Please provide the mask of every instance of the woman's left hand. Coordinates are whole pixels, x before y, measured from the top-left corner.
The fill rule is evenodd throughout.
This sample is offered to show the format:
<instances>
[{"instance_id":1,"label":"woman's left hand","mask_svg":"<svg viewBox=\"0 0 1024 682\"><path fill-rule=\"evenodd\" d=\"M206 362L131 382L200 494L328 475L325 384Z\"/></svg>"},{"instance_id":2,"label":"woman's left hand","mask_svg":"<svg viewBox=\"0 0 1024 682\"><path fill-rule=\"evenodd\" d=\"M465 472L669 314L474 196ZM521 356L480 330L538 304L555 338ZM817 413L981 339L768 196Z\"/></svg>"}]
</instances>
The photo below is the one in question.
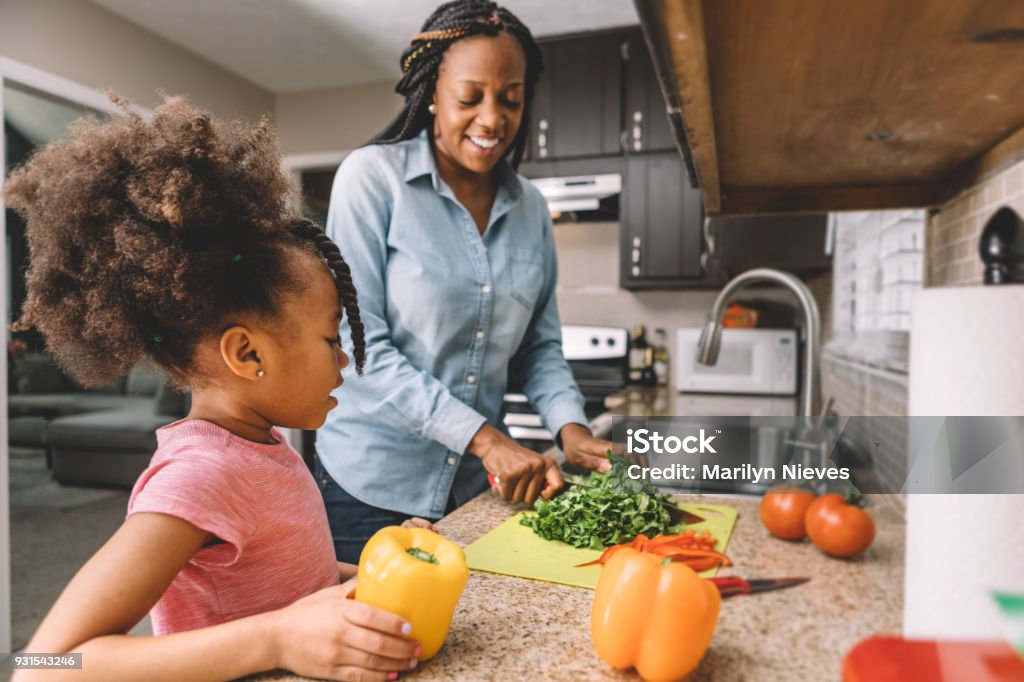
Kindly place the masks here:
<instances>
[{"instance_id":1,"label":"woman's left hand","mask_svg":"<svg viewBox=\"0 0 1024 682\"><path fill-rule=\"evenodd\" d=\"M593 436L589 429L579 424L572 423L563 427L559 433L566 459L570 464L601 472L605 472L611 470L611 464L607 457L608 450L613 448L611 441L597 438Z\"/></svg>"},{"instance_id":2,"label":"woman's left hand","mask_svg":"<svg viewBox=\"0 0 1024 682\"><path fill-rule=\"evenodd\" d=\"M423 528L434 532L438 532L436 528L427 520L417 517L413 517L401 523L401 527L406 528Z\"/></svg>"}]
</instances>

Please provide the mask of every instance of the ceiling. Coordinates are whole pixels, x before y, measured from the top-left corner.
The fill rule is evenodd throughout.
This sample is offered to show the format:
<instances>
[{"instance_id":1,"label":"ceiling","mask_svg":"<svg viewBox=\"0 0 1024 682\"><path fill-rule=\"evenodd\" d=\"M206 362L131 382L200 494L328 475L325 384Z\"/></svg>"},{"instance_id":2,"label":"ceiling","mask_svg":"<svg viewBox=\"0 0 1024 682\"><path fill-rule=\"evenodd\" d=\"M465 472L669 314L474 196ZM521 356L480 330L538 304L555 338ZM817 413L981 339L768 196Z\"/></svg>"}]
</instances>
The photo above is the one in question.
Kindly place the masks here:
<instances>
[{"instance_id":1,"label":"ceiling","mask_svg":"<svg viewBox=\"0 0 1024 682\"><path fill-rule=\"evenodd\" d=\"M437 0L119 0L92 0L95 4L274 93L330 88L397 79L399 54L430 13L441 3ZM520 18L537 37L594 30L638 23L632 0L508 0L501 3Z\"/></svg>"}]
</instances>

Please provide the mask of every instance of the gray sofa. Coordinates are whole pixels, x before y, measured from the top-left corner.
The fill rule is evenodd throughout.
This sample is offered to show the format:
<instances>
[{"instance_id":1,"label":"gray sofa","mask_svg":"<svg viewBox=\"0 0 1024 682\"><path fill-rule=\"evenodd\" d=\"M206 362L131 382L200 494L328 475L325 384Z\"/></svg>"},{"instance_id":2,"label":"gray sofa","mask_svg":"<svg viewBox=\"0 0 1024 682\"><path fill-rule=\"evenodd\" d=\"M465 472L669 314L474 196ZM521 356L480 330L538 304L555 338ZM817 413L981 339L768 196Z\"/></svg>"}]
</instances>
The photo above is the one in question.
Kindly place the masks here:
<instances>
[{"instance_id":1,"label":"gray sofa","mask_svg":"<svg viewBox=\"0 0 1024 682\"><path fill-rule=\"evenodd\" d=\"M170 389L162 376L142 367L135 367L127 378L109 387L85 390L60 373L49 357L44 354L30 354L15 362L13 369L16 392L9 396L9 442L14 445L45 448L54 479L63 484L122 487L130 487L147 465L156 446L155 430L182 417L186 414L186 399Z\"/></svg>"}]
</instances>

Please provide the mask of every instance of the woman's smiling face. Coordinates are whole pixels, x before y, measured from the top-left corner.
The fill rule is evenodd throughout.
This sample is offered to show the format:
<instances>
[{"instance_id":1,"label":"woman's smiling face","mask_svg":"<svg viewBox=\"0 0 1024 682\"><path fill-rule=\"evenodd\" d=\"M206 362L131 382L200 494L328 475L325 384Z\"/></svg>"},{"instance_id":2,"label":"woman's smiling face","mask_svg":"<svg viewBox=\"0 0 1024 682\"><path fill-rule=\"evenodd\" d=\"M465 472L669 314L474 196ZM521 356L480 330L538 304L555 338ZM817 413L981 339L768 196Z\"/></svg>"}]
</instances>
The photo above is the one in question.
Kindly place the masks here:
<instances>
[{"instance_id":1,"label":"woman's smiling face","mask_svg":"<svg viewBox=\"0 0 1024 682\"><path fill-rule=\"evenodd\" d=\"M434 139L436 151L442 159L474 174L486 174L506 155L522 123L525 94L526 59L518 40L503 31L494 37L475 36L456 41L446 51L439 69L433 102L435 106Z\"/></svg>"}]
</instances>

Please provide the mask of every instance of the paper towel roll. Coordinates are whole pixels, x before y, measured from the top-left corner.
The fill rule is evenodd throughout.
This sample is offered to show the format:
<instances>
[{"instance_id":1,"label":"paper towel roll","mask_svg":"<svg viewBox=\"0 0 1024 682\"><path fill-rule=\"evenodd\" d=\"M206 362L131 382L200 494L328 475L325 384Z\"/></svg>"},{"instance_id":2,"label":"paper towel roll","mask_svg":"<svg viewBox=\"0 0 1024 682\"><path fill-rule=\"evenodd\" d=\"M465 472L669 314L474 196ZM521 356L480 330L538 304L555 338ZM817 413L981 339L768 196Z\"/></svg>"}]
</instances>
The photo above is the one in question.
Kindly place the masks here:
<instances>
[{"instance_id":1,"label":"paper towel roll","mask_svg":"<svg viewBox=\"0 0 1024 682\"><path fill-rule=\"evenodd\" d=\"M960 495L914 494L907 497L907 532L905 590L904 635L909 638L939 638L985 640L1004 639L1005 632L997 606L990 592L995 588L1015 593L1024 592L1024 522L1024 495Z\"/></svg>"},{"instance_id":2,"label":"paper towel roll","mask_svg":"<svg viewBox=\"0 0 1024 682\"><path fill-rule=\"evenodd\" d=\"M907 498L907 530L904 635L911 638L1002 639L1004 635L998 609L990 593L994 588L1024 593L1024 495L971 494L965 495L910 494ZM911 415L1024 415L1024 285L926 289L915 295L912 311L909 411Z\"/></svg>"},{"instance_id":3,"label":"paper towel roll","mask_svg":"<svg viewBox=\"0 0 1024 682\"><path fill-rule=\"evenodd\" d=\"M910 415L1024 415L1024 285L927 288L915 294L912 306L910 344L909 409Z\"/></svg>"}]
</instances>

